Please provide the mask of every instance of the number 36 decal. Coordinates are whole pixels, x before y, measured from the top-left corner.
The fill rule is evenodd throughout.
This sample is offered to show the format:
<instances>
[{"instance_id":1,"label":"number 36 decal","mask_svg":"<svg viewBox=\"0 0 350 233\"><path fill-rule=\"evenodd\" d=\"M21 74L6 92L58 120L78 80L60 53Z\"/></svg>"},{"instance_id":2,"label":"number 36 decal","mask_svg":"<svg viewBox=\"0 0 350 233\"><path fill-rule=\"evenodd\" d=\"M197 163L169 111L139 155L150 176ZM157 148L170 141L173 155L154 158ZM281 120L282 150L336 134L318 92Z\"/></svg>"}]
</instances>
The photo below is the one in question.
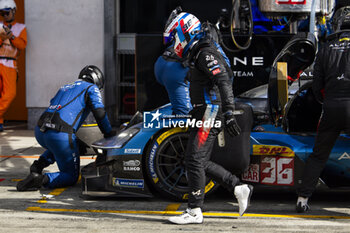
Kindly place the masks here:
<instances>
[{"instance_id":1,"label":"number 36 decal","mask_svg":"<svg viewBox=\"0 0 350 233\"><path fill-rule=\"evenodd\" d=\"M294 184L294 158L278 157L273 157L265 156L261 158L261 183L263 184L278 185L288 185L293 186Z\"/></svg>"}]
</instances>

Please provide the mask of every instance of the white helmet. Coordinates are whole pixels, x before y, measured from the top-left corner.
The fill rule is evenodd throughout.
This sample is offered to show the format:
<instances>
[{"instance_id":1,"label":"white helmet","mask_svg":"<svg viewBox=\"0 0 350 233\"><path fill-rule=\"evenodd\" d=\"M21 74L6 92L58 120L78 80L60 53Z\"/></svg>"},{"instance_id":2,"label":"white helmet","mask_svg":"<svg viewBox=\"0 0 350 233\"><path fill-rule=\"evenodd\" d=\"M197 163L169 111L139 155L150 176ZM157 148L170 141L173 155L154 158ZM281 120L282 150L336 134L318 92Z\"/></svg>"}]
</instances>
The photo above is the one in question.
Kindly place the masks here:
<instances>
[{"instance_id":1,"label":"white helmet","mask_svg":"<svg viewBox=\"0 0 350 233\"><path fill-rule=\"evenodd\" d=\"M0 10L7 10L14 9L16 8L16 4L14 0L0 0Z\"/></svg>"}]
</instances>

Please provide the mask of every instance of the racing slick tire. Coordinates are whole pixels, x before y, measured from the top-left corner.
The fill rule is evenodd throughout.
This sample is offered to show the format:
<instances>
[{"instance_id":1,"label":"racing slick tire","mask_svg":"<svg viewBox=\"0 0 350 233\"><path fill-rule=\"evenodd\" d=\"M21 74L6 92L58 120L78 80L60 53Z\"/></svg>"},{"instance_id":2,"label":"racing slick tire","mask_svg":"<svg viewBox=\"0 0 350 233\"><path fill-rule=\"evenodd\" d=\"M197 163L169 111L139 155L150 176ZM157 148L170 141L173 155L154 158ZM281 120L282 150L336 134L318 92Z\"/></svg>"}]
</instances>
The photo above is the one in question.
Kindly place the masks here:
<instances>
[{"instance_id":1,"label":"racing slick tire","mask_svg":"<svg viewBox=\"0 0 350 233\"><path fill-rule=\"evenodd\" d=\"M145 158L145 165L147 178L152 187L162 196L177 201L186 201L188 198L188 188L187 175L184 163L184 159L185 151L189 135L186 128L173 128L169 130L163 131L155 137L148 147ZM220 185L208 178L206 181L205 191L206 195L211 193Z\"/></svg>"}]
</instances>

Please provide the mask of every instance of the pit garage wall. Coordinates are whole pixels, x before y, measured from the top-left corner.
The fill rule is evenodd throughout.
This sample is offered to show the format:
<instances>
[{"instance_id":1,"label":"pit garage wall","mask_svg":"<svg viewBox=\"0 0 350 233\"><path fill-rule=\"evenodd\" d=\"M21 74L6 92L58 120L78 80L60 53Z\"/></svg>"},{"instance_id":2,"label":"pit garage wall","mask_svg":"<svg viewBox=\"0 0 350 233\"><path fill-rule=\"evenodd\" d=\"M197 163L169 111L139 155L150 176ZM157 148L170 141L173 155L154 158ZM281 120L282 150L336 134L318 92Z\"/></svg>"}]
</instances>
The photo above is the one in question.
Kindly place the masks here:
<instances>
[{"instance_id":1,"label":"pit garage wall","mask_svg":"<svg viewBox=\"0 0 350 233\"><path fill-rule=\"evenodd\" d=\"M31 0L25 2L25 15L28 34L28 43L26 51L26 90L27 94L26 105L28 109L28 128L33 129L42 112L49 104L49 102L58 89L62 85L76 80L80 71L85 65L92 64L96 65L104 71L104 1L98 0Z\"/></svg>"}]
</instances>

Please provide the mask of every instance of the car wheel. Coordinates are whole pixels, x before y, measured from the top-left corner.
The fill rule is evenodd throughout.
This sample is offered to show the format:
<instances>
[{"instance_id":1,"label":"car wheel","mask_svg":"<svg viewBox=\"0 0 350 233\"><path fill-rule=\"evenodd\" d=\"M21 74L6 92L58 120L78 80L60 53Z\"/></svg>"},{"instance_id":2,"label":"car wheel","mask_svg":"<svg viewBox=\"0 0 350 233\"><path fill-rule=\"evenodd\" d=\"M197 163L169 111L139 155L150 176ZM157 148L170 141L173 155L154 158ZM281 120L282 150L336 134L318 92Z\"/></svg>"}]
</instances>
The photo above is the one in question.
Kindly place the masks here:
<instances>
[{"instance_id":1,"label":"car wheel","mask_svg":"<svg viewBox=\"0 0 350 233\"><path fill-rule=\"evenodd\" d=\"M188 200L188 190L187 173L184 164L184 158L188 137L187 128L174 128L159 134L151 143L146 153L145 162L147 177L154 189L163 196L178 201ZM219 185L214 181L207 178L205 190L206 195L214 191Z\"/></svg>"}]
</instances>

